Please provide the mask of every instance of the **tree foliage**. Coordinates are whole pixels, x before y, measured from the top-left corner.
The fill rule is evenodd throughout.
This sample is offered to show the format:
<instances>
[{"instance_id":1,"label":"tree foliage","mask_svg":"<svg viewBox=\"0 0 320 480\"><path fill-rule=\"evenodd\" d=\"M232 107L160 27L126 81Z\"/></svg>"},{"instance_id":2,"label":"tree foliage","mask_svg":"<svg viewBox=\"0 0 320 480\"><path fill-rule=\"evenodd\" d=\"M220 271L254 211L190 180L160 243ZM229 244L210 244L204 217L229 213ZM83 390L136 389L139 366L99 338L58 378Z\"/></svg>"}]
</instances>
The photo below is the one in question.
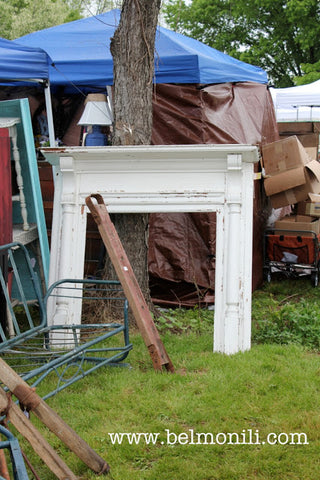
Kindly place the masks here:
<instances>
[{"instance_id":1,"label":"tree foliage","mask_svg":"<svg viewBox=\"0 0 320 480\"><path fill-rule=\"evenodd\" d=\"M32 32L81 18L80 12L79 8L72 8L67 0L0 0L0 11L1 9L0 25L1 37L9 39L14 39Z\"/></svg>"},{"instance_id":2,"label":"tree foliage","mask_svg":"<svg viewBox=\"0 0 320 480\"><path fill-rule=\"evenodd\" d=\"M320 79L320 59L319 61L313 64L305 63L307 64L301 64L301 68L303 72L303 76L297 77L295 77L295 84L298 85L302 85L311 83L316 81Z\"/></svg>"},{"instance_id":3,"label":"tree foliage","mask_svg":"<svg viewBox=\"0 0 320 480\"><path fill-rule=\"evenodd\" d=\"M32 32L40 30L64 23L73 21L84 17L96 15L111 9L121 7L123 0L0 0L0 7L1 11L0 22L0 36L9 39L14 39Z\"/></svg>"},{"instance_id":4,"label":"tree foliage","mask_svg":"<svg viewBox=\"0 0 320 480\"><path fill-rule=\"evenodd\" d=\"M121 8L124 0L68 0L68 4L72 9L79 10L83 16L88 16L97 15L109 10L116 8Z\"/></svg>"},{"instance_id":5,"label":"tree foliage","mask_svg":"<svg viewBox=\"0 0 320 480\"><path fill-rule=\"evenodd\" d=\"M320 60L320 0L194 0L187 2L180 0L169 0L164 9L166 20L169 26L179 32L193 37L213 47L245 62L259 66L266 70L271 81L278 87L292 86L295 77L303 76L302 64L314 64Z\"/></svg>"}]
</instances>

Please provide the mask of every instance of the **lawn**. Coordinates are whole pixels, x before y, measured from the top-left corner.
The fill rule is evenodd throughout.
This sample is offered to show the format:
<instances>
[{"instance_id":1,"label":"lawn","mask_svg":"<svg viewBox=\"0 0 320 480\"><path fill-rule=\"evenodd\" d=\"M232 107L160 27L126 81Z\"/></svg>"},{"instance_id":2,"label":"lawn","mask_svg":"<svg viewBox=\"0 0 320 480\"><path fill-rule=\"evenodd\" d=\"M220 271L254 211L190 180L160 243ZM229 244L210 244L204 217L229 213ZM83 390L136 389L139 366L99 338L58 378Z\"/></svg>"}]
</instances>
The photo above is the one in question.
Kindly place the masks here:
<instances>
[{"instance_id":1,"label":"lawn","mask_svg":"<svg viewBox=\"0 0 320 480\"><path fill-rule=\"evenodd\" d=\"M320 474L320 421L319 408L320 374L319 337L320 329L319 290L313 288L307 280L273 282L253 294L253 345L250 351L229 356L213 353L213 312L197 310L166 312L158 322L164 344L176 369L176 373L157 373L153 370L149 354L138 332L132 332L131 337L134 347L129 356L131 368L111 368L99 371L47 401L53 408L108 462L111 468L110 474L98 477L113 480L207 480L293 479L316 480ZM67 451L61 442L45 432L50 442L75 473L83 480L98 478L83 463ZM41 480L49 480L56 478L33 456ZM115 439L115 433L154 433L154 438L141 436L139 444L126 435Z\"/></svg>"}]
</instances>

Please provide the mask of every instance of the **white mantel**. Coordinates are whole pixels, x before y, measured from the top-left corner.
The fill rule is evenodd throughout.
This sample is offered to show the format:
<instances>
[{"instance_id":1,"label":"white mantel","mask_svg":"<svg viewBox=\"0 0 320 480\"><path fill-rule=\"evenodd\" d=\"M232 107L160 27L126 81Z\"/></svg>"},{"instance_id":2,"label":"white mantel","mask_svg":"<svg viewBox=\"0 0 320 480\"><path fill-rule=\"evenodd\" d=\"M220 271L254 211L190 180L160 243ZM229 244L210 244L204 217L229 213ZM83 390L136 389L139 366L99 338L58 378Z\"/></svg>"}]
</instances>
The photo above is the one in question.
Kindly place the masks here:
<instances>
[{"instance_id":1,"label":"white mantel","mask_svg":"<svg viewBox=\"0 0 320 480\"><path fill-rule=\"evenodd\" d=\"M46 159L54 166L55 178L55 193L51 245L51 257L49 283L64 278L83 278L86 231L86 213L85 198L94 193L102 194L109 213L148 212L194 212L217 211L214 337L214 351L230 354L249 349L251 344L251 286L252 264L252 231L254 164L258 159L258 147L246 145L176 145L172 146L83 147L48 148L43 150ZM62 305L53 305L49 322L56 323L63 318L66 323L76 323L74 316L80 314L75 311L71 301L67 301Z\"/></svg>"}]
</instances>

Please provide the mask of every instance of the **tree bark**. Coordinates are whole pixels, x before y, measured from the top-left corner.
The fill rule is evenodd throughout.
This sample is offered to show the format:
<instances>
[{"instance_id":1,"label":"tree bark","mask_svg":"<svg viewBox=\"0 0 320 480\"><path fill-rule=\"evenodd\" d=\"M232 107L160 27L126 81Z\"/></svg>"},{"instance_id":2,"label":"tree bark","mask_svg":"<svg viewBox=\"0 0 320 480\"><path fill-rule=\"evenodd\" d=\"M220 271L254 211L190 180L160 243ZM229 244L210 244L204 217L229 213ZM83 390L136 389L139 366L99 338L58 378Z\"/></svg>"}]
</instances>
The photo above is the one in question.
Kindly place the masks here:
<instances>
[{"instance_id":1,"label":"tree bark","mask_svg":"<svg viewBox=\"0 0 320 480\"><path fill-rule=\"evenodd\" d=\"M151 310L153 310L149 289L148 258L148 214L137 214L132 213L128 214L111 214L110 217L115 227L133 270L142 292ZM103 272L103 277L107 279L112 279L117 278L111 261L108 255L106 254ZM130 321L134 321L133 317L130 313Z\"/></svg>"},{"instance_id":2,"label":"tree bark","mask_svg":"<svg viewBox=\"0 0 320 480\"><path fill-rule=\"evenodd\" d=\"M119 25L111 41L110 48L114 64L114 89L113 102L114 110L113 145L138 145L151 143L152 125L152 97L154 66L154 50L156 29L161 0L124 0ZM147 232L148 228L148 214L120 214L111 216L133 269L141 289L148 303L151 304L149 289L148 266L147 258L148 254ZM110 263L107 258L104 276L111 278L110 272L111 268Z\"/></svg>"},{"instance_id":3,"label":"tree bark","mask_svg":"<svg viewBox=\"0 0 320 480\"><path fill-rule=\"evenodd\" d=\"M154 70L154 50L156 29L161 0L124 0L119 25L111 41L110 48L114 63L114 126L113 145L127 145L150 144L152 131L152 90Z\"/></svg>"}]
</instances>

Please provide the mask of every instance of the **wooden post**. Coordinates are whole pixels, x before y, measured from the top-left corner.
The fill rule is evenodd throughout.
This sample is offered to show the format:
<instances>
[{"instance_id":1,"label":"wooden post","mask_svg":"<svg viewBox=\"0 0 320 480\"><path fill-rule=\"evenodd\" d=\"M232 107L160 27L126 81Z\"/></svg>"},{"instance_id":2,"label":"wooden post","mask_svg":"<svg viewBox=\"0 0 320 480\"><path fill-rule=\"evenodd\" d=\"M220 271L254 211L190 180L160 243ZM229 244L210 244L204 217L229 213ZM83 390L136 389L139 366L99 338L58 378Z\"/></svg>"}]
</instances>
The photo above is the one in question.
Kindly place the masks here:
<instances>
[{"instance_id":1,"label":"wooden post","mask_svg":"<svg viewBox=\"0 0 320 480\"><path fill-rule=\"evenodd\" d=\"M0 452L0 476L4 478L4 480L10 480L10 476L6 460L5 453L3 449L1 449Z\"/></svg>"},{"instance_id":2,"label":"wooden post","mask_svg":"<svg viewBox=\"0 0 320 480\"><path fill-rule=\"evenodd\" d=\"M110 469L109 465L80 437L76 433L72 428L63 421L55 411L48 406L24 380L5 362L0 357L0 379L25 407L30 410L73 452L91 469L98 474L107 473Z\"/></svg>"},{"instance_id":3,"label":"wooden post","mask_svg":"<svg viewBox=\"0 0 320 480\"><path fill-rule=\"evenodd\" d=\"M34 450L56 476L60 480L77 480L77 478L55 451L42 436L39 431L38 431L15 403L11 403L9 407L8 413L10 421L15 427L28 441ZM0 389L0 409L3 414L8 408L8 396L1 387Z\"/></svg>"},{"instance_id":4,"label":"wooden post","mask_svg":"<svg viewBox=\"0 0 320 480\"><path fill-rule=\"evenodd\" d=\"M148 307L142 293L119 237L107 211L102 195L94 194L86 198L86 203L98 227L101 236L127 298L135 319L144 341L149 351L153 364L155 370L162 370L162 365L169 371L174 372L174 367L169 357L161 340ZM93 202L91 198L95 198L99 204L95 205Z\"/></svg>"}]
</instances>

